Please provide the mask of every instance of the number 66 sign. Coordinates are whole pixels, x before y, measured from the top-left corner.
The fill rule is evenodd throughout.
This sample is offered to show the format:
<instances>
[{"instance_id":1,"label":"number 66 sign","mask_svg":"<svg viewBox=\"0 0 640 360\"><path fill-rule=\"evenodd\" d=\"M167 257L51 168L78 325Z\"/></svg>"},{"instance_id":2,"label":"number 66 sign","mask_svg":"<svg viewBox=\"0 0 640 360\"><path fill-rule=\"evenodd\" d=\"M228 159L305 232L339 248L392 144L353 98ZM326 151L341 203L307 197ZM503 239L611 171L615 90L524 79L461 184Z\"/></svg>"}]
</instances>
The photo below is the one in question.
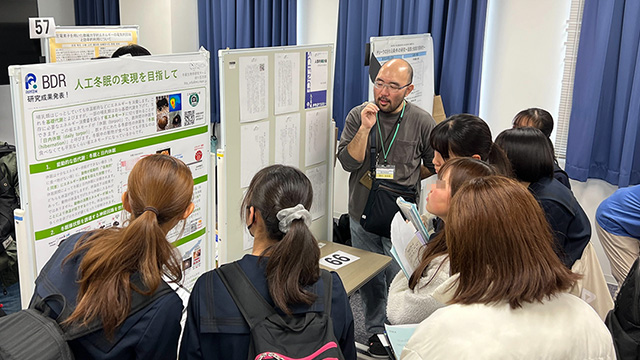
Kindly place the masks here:
<instances>
[{"instance_id":1,"label":"number 66 sign","mask_svg":"<svg viewBox=\"0 0 640 360\"><path fill-rule=\"evenodd\" d=\"M336 270L342 267L350 264L359 259L360 258L356 256L342 251L337 251L333 253L325 256L320 257L320 265Z\"/></svg>"}]
</instances>

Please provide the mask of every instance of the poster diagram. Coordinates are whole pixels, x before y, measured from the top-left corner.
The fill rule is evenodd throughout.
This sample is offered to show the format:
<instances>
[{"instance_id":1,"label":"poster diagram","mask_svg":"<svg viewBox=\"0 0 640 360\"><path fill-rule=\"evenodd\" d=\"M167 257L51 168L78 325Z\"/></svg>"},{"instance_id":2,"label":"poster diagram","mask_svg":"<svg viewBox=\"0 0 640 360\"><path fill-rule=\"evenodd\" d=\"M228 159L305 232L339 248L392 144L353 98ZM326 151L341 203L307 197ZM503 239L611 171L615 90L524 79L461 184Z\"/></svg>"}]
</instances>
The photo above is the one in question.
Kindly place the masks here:
<instances>
[{"instance_id":1,"label":"poster diagram","mask_svg":"<svg viewBox=\"0 0 640 360\"><path fill-rule=\"evenodd\" d=\"M55 37L48 38L48 52L46 53L48 62L62 62L78 60L87 60L100 57L110 57L119 47L131 44L137 44L138 38L138 25L134 26L70 27L60 26L56 27L56 32Z\"/></svg>"},{"instance_id":2,"label":"poster diagram","mask_svg":"<svg viewBox=\"0 0 640 360\"><path fill-rule=\"evenodd\" d=\"M11 77L20 80L12 89L14 98L19 99L17 114L20 138L18 151L24 154L19 167L28 180L20 183L24 208L30 220L29 235L33 241L37 269L41 268L53 253L60 241L77 232L122 225L127 219L128 213L122 209L121 194L126 190L128 174L138 160L150 154L161 153L177 157L190 167L194 181L194 211L185 222L169 232L167 237L182 253L186 284L192 284L206 267L200 265L204 256L201 245L207 233L209 152L208 60L205 53L153 57L155 61L87 61L81 65L63 63L30 65L10 68Z\"/></svg>"}]
</instances>

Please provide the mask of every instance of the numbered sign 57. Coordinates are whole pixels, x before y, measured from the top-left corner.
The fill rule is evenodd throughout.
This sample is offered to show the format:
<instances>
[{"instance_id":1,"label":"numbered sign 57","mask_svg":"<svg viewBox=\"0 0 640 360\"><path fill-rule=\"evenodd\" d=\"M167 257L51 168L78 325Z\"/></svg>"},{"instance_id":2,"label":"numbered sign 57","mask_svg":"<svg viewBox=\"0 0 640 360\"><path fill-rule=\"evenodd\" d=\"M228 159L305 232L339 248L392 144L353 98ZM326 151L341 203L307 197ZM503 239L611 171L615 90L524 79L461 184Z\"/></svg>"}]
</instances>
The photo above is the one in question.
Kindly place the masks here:
<instances>
[{"instance_id":1,"label":"numbered sign 57","mask_svg":"<svg viewBox=\"0 0 640 360\"><path fill-rule=\"evenodd\" d=\"M31 39L38 38L46 38L55 36L55 22L53 17L43 17L41 18L29 18L30 37Z\"/></svg>"},{"instance_id":2,"label":"numbered sign 57","mask_svg":"<svg viewBox=\"0 0 640 360\"><path fill-rule=\"evenodd\" d=\"M350 264L359 259L360 258L356 256L342 251L337 251L333 253L325 256L320 257L320 265L336 270L342 267Z\"/></svg>"}]
</instances>

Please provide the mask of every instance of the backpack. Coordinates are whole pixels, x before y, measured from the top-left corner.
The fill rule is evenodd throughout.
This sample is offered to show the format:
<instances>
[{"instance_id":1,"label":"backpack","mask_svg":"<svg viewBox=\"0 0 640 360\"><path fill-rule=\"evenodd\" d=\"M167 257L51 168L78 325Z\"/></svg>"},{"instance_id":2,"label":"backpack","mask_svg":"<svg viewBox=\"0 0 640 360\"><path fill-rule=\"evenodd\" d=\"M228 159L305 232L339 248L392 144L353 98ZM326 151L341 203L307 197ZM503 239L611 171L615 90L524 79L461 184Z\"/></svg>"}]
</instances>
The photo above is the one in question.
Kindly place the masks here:
<instances>
[{"instance_id":1,"label":"backpack","mask_svg":"<svg viewBox=\"0 0 640 360\"><path fill-rule=\"evenodd\" d=\"M4 143L0 148L0 282L6 287L18 282L17 253L15 239L15 235L14 210L20 207L19 189L18 188L19 183L18 179L15 146Z\"/></svg>"},{"instance_id":2,"label":"backpack","mask_svg":"<svg viewBox=\"0 0 640 360\"><path fill-rule=\"evenodd\" d=\"M618 360L634 359L638 359L640 355L640 258L638 258L631 267L627 276L622 285L616 298L614 309L609 312L605 320L605 324L611 332L616 352L616 356Z\"/></svg>"},{"instance_id":3,"label":"backpack","mask_svg":"<svg viewBox=\"0 0 640 360\"><path fill-rule=\"evenodd\" d=\"M238 263L234 262L220 267L217 271L221 279L250 328L250 341L248 359L253 360L273 359L281 360L344 359L343 355L334 334L332 321L330 316L331 310L332 276L328 271L322 270L322 277L325 289L323 298L324 312L320 313L311 311L304 314L297 314L289 316L280 316L272 306L263 298L250 281Z\"/></svg>"},{"instance_id":4,"label":"backpack","mask_svg":"<svg viewBox=\"0 0 640 360\"><path fill-rule=\"evenodd\" d=\"M0 360L45 360L52 359L73 360L74 356L67 342L95 332L102 328L102 322L98 319L85 327L71 326L63 328L59 324L71 315L72 309L68 307L65 298L59 294L52 294L43 299L36 296L29 308L7 316L0 318ZM153 302L157 299L173 290L163 281L154 294L146 296L132 290L130 316ZM60 315L55 319L49 317L51 310L46 303L48 301L56 301L63 305ZM132 277L132 283L136 284L136 288L144 288L138 277Z\"/></svg>"}]
</instances>

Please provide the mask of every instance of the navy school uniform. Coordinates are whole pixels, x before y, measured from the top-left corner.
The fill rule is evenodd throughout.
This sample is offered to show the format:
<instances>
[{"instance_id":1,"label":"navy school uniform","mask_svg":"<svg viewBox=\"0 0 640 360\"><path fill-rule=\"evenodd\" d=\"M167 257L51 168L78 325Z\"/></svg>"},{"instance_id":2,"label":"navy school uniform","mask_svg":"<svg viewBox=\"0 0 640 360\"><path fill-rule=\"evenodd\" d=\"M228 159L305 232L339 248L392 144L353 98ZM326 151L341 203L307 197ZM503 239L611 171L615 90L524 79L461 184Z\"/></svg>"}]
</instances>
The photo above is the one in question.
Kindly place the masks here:
<instances>
[{"instance_id":1,"label":"navy school uniform","mask_svg":"<svg viewBox=\"0 0 640 360\"><path fill-rule=\"evenodd\" d=\"M250 338L248 325L215 270L206 273L198 279L192 291L187 310L187 318L180 348L180 359L207 359L211 360L226 359L247 360ZM356 359L353 315L342 282L336 273L332 271L332 299L331 314L335 336L346 360ZM269 293L265 272L267 259L260 261L258 256L246 255L238 262L253 285L269 304L276 307ZM324 305L317 303L310 305L297 305L290 308L294 314L301 314L311 311L323 311ZM308 289L318 295L318 299L322 300L324 292L321 278ZM212 290L213 298L207 298L208 289Z\"/></svg>"},{"instance_id":2,"label":"navy school uniform","mask_svg":"<svg viewBox=\"0 0 640 360\"><path fill-rule=\"evenodd\" d=\"M529 189L539 202L545 213L546 218L550 225L553 233L556 244L556 252L562 261L568 268L572 267L575 261L581 258L583 251L589 242L591 235L591 226L588 218L584 211L570 190L558 181L553 178L543 178L535 182L530 184Z\"/></svg>"},{"instance_id":3,"label":"navy school uniform","mask_svg":"<svg viewBox=\"0 0 640 360\"><path fill-rule=\"evenodd\" d=\"M183 307L181 299L174 291L161 297L134 314L129 316L120 327L116 329L113 339L108 340L102 330L93 333L69 342L70 347L76 359L176 359L178 342L180 334L180 321ZM80 233L72 236L61 243L56 251L36 280L35 294L43 298L54 293L58 293L64 296L68 305L75 307L79 286L77 282L78 276L78 267L81 260L81 255L70 259L61 267L62 262L73 249L76 243L84 233ZM61 310L62 306L57 301L50 301L46 303L52 310L54 319Z\"/></svg>"}]
</instances>

